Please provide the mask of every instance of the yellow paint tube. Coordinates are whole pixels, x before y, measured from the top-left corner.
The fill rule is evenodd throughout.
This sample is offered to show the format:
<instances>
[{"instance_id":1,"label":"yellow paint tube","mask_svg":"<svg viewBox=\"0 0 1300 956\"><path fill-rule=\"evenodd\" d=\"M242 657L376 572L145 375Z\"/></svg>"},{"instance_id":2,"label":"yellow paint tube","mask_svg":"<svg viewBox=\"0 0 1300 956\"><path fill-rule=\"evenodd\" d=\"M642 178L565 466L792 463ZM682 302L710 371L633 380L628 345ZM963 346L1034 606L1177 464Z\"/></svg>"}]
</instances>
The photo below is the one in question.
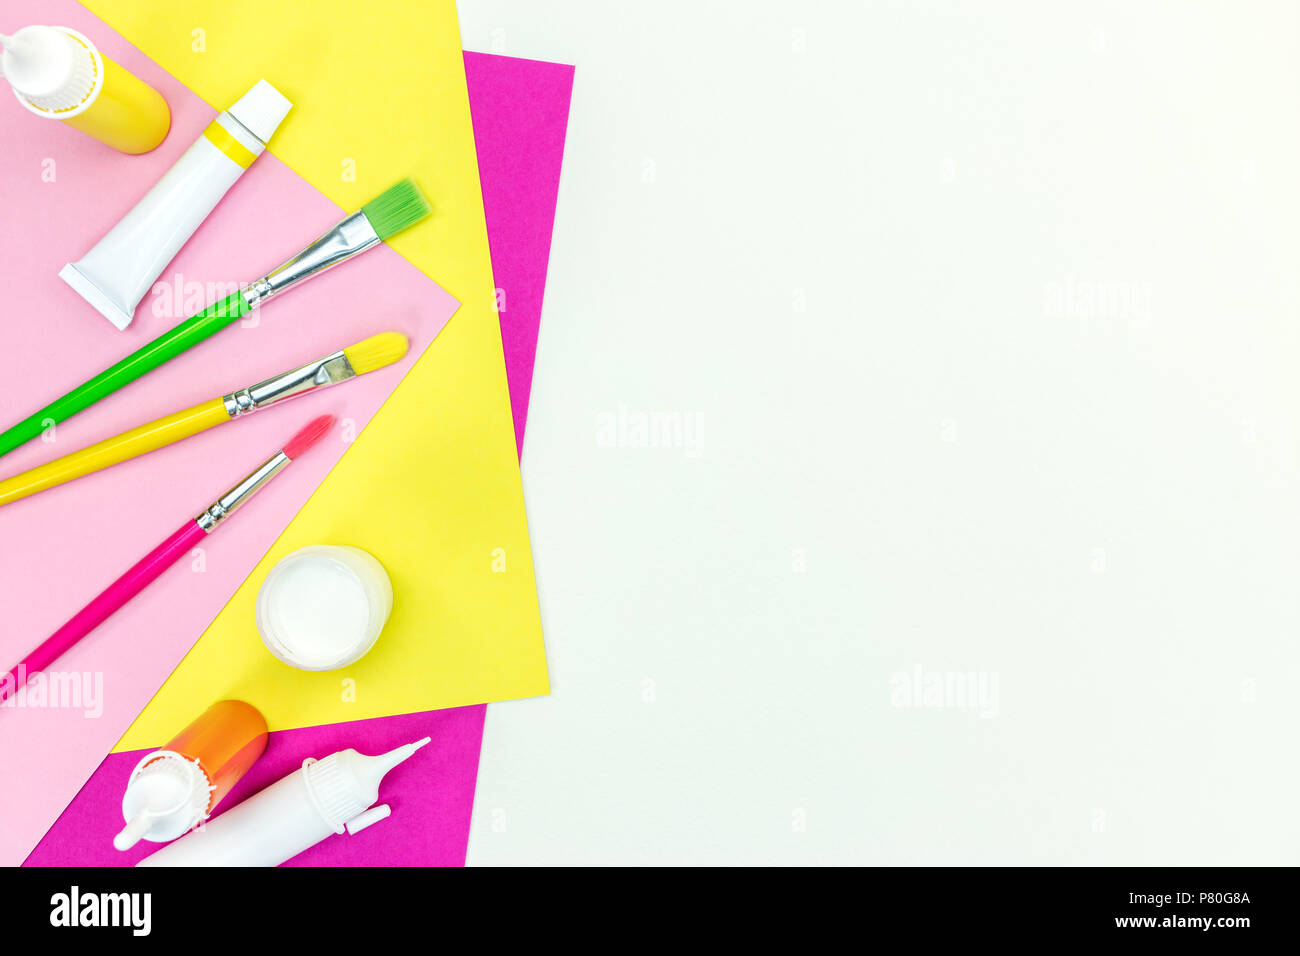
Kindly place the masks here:
<instances>
[{"instance_id":1,"label":"yellow paint tube","mask_svg":"<svg viewBox=\"0 0 1300 956\"><path fill-rule=\"evenodd\" d=\"M68 27L28 26L9 36L0 35L3 73L21 104L34 114L63 122L122 152L130 154L146 153L161 144L170 127L170 110L160 93L103 55L86 36Z\"/></svg>"}]
</instances>

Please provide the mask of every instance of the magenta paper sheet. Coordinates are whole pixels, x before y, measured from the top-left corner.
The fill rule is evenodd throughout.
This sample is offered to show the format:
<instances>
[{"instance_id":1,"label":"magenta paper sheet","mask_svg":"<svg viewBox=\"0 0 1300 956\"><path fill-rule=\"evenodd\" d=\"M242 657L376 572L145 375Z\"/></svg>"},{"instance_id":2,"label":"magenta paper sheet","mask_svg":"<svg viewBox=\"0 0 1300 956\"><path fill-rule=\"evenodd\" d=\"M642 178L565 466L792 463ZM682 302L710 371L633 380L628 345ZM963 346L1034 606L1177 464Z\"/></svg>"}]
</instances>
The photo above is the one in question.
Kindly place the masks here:
<instances>
[{"instance_id":1,"label":"magenta paper sheet","mask_svg":"<svg viewBox=\"0 0 1300 956\"><path fill-rule=\"evenodd\" d=\"M500 319L518 443L522 445L573 77L571 66L466 52L465 62L495 276L504 306ZM223 802L226 809L299 766L304 759L347 747L374 754L428 735L433 743L388 776L381 798L393 807L393 817L359 834L330 839L294 859L289 865L462 865L465 859L485 709L476 706L273 732L265 755ZM145 751L110 754L28 858L25 865L129 865L158 848L148 843L118 854L110 840L121 826L120 802L127 775Z\"/></svg>"}]
</instances>

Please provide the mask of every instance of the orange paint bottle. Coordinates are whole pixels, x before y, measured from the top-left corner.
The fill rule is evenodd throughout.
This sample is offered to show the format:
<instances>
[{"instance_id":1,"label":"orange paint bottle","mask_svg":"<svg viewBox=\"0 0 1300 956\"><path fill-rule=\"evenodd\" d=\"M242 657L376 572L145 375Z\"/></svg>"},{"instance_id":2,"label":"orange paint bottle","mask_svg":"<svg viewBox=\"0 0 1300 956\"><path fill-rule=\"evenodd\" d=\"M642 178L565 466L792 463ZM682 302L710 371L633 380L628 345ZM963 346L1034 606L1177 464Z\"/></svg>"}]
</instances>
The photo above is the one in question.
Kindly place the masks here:
<instances>
[{"instance_id":1,"label":"orange paint bottle","mask_svg":"<svg viewBox=\"0 0 1300 956\"><path fill-rule=\"evenodd\" d=\"M258 710L239 700L224 700L212 705L162 749L145 756L132 771L123 800L123 815L127 826L113 839L118 850L127 849L143 838L157 843L173 840L208 818L214 808L263 753L267 742L267 724Z\"/></svg>"}]
</instances>

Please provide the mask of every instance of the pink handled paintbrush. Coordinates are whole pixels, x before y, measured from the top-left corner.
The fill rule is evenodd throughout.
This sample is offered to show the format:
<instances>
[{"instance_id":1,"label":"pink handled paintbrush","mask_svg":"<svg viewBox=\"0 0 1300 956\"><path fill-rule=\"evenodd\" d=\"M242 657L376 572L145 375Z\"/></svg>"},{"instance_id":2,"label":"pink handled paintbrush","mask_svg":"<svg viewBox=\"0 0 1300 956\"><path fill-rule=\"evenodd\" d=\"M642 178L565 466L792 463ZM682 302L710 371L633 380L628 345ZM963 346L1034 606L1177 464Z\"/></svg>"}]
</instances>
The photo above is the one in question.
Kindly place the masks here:
<instances>
[{"instance_id":1,"label":"pink handled paintbrush","mask_svg":"<svg viewBox=\"0 0 1300 956\"><path fill-rule=\"evenodd\" d=\"M312 421L292 438L284 447L207 508L196 518L189 521L120 577L10 671L0 675L0 702L11 696L26 683L31 674L42 671L136 595L191 549L289 464L324 436L334 424L334 416L322 416Z\"/></svg>"}]
</instances>

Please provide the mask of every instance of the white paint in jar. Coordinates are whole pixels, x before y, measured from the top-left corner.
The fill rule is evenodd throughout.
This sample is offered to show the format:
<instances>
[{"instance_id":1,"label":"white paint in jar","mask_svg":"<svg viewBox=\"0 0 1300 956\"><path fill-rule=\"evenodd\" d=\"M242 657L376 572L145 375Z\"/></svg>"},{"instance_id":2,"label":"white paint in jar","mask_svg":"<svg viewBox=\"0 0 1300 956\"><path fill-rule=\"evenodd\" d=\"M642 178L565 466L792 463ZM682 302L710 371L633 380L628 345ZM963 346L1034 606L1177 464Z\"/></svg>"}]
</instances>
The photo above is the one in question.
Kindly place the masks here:
<instances>
[{"instance_id":1,"label":"white paint in jar","mask_svg":"<svg viewBox=\"0 0 1300 956\"><path fill-rule=\"evenodd\" d=\"M390 616L393 598L391 582L381 563L366 551L351 546L313 545L299 549L282 558L272 569L259 590L255 613L259 634L270 652L283 662L298 669L320 671L340 669L362 658L373 646Z\"/></svg>"}]
</instances>

